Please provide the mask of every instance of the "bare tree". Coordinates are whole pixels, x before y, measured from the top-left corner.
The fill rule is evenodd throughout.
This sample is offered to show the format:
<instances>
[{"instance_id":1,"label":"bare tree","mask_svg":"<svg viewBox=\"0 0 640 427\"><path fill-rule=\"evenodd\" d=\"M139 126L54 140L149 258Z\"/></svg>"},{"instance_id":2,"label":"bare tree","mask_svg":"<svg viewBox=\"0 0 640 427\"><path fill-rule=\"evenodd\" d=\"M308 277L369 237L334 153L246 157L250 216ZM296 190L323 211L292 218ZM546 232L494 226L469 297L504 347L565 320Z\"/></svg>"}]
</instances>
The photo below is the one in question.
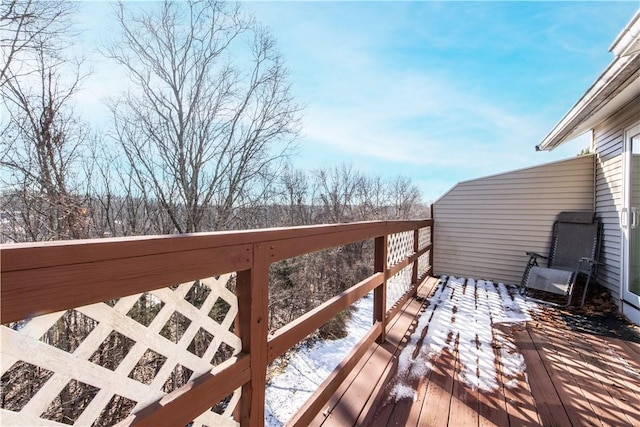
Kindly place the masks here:
<instances>
[{"instance_id":1,"label":"bare tree","mask_svg":"<svg viewBox=\"0 0 640 427\"><path fill-rule=\"evenodd\" d=\"M356 221L363 218L355 218L355 208L361 200L357 197L362 195L361 189L364 177L349 164L342 164L326 169L319 169L314 171L314 176L317 189L317 202L322 208L322 213L319 219L323 222L328 222L335 223Z\"/></svg>"},{"instance_id":2,"label":"bare tree","mask_svg":"<svg viewBox=\"0 0 640 427\"><path fill-rule=\"evenodd\" d=\"M61 57L59 53L54 57L50 55L50 40L40 39L38 43L34 39L28 52L30 69L28 73L17 75L9 68L5 84L1 87L3 105L7 119L0 144L1 152L0 163L3 169L2 182L13 193L14 212L18 212L28 240L41 240L88 237L88 223L82 195L78 194L75 179L82 150L88 136L86 124L79 120L73 111L72 100L83 78L79 65Z\"/></svg>"},{"instance_id":3,"label":"bare tree","mask_svg":"<svg viewBox=\"0 0 640 427\"><path fill-rule=\"evenodd\" d=\"M283 172L280 178L280 195L279 193L281 211L280 220L277 225L286 226L309 225L313 223L313 208L314 188L310 181L309 175L303 171L287 167Z\"/></svg>"},{"instance_id":4,"label":"bare tree","mask_svg":"<svg viewBox=\"0 0 640 427\"><path fill-rule=\"evenodd\" d=\"M0 86L4 85L11 75L18 76L32 71L31 67L23 63L28 60L28 55L24 55L25 51L37 49L47 49L48 54L54 54L63 47L64 39L69 31L68 20L75 11L77 4L64 0L3 0L0 6L0 47L2 51L2 59L0 69ZM46 45L41 44L43 40L47 41Z\"/></svg>"},{"instance_id":5,"label":"bare tree","mask_svg":"<svg viewBox=\"0 0 640 427\"><path fill-rule=\"evenodd\" d=\"M398 176L389 182L388 195L390 206L393 210L391 219L410 219L412 216L417 214L417 209L420 203L420 191L416 185L412 183L410 179L400 176Z\"/></svg>"},{"instance_id":6,"label":"bare tree","mask_svg":"<svg viewBox=\"0 0 640 427\"><path fill-rule=\"evenodd\" d=\"M163 218L163 212L148 196L141 192L135 177L129 174L128 163L123 164L121 153L114 151L111 145L94 143L91 148L91 155L84 164L88 198L87 202L94 236L105 237L162 234L168 234L172 229L167 218Z\"/></svg>"},{"instance_id":7,"label":"bare tree","mask_svg":"<svg viewBox=\"0 0 640 427\"><path fill-rule=\"evenodd\" d=\"M132 86L130 90L111 104L115 130L114 137L121 145L140 188L155 199L167 213L177 233L200 231L210 218L215 228L228 228L233 220L233 210L256 197L255 182L264 182L280 159L288 154L289 145L298 133L298 107L291 98L287 71L270 35L252 20L244 18L238 7L222 1L205 0L180 3L166 1L154 10L130 12L121 2L115 10L122 37L107 48L105 54L128 71Z\"/></svg>"},{"instance_id":8,"label":"bare tree","mask_svg":"<svg viewBox=\"0 0 640 427\"><path fill-rule=\"evenodd\" d=\"M357 189L358 195L358 199L362 202L356 207L358 219L367 220L377 220L388 219L387 214L388 207L387 188L387 183L382 176L371 176L363 177L361 184Z\"/></svg>"}]
</instances>

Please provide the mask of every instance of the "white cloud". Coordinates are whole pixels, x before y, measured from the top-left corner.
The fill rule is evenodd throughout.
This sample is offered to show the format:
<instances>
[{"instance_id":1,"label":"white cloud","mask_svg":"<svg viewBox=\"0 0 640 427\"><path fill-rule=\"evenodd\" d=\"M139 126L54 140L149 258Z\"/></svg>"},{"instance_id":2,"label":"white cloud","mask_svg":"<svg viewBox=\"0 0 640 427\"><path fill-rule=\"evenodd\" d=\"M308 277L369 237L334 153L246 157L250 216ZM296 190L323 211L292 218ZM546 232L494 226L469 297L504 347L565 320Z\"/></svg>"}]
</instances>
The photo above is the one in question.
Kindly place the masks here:
<instances>
[{"instance_id":1,"label":"white cloud","mask_svg":"<svg viewBox=\"0 0 640 427\"><path fill-rule=\"evenodd\" d=\"M361 70L358 81L351 86L345 85L337 91L319 89L318 92L330 93L336 95L327 102L319 100L309 106L304 122L304 132L307 138L335 150L340 150L390 161L421 165L443 164L454 165L464 165L486 156L487 152L503 153L518 141L529 140L533 150L535 129L539 120L533 117L520 116L457 86L457 82L445 80L438 76L432 76L427 72L421 73L387 70L382 72L374 66L367 71Z\"/></svg>"},{"instance_id":2,"label":"white cloud","mask_svg":"<svg viewBox=\"0 0 640 427\"><path fill-rule=\"evenodd\" d=\"M403 174L412 178L423 190L426 199L433 199L459 181L520 168L574 155L581 149L572 146L549 153L534 153L534 148L560 117L547 105L557 101L549 93L547 101L523 87L521 93L495 90L493 86L486 86L480 71L466 68L468 58L446 52L463 44L464 51L470 55L491 41L494 48L512 49L514 44L528 48L540 42L522 29L509 40L509 32L520 27L517 21L500 21L488 33L469 39L467 25L477 25L472 21L455 21L468 8L475 20L486 23L495 18L492 11L503 8L500 4L482 5L466 5L394 3L293 3L247 4L246 9L255 9L257 17L272 29L291 72L296 99L308 105L304 113L300 157L295 161L300 167L311 168L327 163L348 161L374 172L390 175ZM81 95L80 102L85 112L99 114L102 98L121 90L122 76L102 65ZM546 47L546 52L560 47ZM500 19L514 18L507 14Z\"/></svg>"}]
</instances>

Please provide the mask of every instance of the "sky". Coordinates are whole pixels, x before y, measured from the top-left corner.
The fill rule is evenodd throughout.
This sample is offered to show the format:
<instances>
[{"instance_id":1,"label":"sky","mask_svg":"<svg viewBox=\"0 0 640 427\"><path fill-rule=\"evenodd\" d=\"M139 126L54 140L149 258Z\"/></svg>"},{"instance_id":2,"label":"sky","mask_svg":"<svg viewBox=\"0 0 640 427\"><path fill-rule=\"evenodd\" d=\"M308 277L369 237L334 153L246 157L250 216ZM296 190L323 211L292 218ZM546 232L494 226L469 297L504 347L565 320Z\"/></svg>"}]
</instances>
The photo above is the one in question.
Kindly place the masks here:
<instances>
[{"instance_id":1,"label":"sky","mask_svg":"<svg viewBox=\"0 0 640 427\"><path fill-rule=\"evenodd\" d=\"M307 170L347 162L365 174L408 177L418 185L426 202L435 201L458 182L572 157L590 144L588 134L551 152L535 152L535 147L590 86L613 59L609 47L640 6L640 0L620 2L570 1L503 2L367 1L344 2L274 1L241 2L243 7L271 30L290 73L294 99L305 106L294 166ZM121 76L106 63L95 58L93 75L85 82L79 109L89 116L103 114L102 99L117 90ZM84 49L90 52L110 32L107 2L83 2L80 21L84 24Z\"/></svg>"}]
</instances>

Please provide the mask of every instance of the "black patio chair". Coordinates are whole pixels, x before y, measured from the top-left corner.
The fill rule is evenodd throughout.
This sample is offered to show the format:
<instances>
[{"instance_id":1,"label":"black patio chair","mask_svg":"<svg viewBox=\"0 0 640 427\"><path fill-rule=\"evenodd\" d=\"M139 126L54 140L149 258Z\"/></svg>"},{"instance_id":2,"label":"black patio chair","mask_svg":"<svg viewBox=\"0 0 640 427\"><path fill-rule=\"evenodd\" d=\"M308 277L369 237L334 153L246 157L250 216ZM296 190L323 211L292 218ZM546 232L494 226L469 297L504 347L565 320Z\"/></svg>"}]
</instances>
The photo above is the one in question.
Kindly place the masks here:
<instances>
[{"instance_id":1,"label":"black patio chair","mask_svg":"<svg viewBox=\"0 0 640 427\"><path fill-rule=\"evenodd\" d=\"M546 257L534 252L527 252L529 259L523 275L521 286L521 293L528 299L554 306L568 306L571 302L578 277L586 277L580 305L583 306L590 281L597 276L598 258L600 250L602 227L594 212L561 212L554 223L549 255ZM566 297L566 303L555 303L544 298L549 298L554 295L558 295ZM547 260L546 266L539 266L538 261L542 259Z\"/></svg>"}]
</instances>

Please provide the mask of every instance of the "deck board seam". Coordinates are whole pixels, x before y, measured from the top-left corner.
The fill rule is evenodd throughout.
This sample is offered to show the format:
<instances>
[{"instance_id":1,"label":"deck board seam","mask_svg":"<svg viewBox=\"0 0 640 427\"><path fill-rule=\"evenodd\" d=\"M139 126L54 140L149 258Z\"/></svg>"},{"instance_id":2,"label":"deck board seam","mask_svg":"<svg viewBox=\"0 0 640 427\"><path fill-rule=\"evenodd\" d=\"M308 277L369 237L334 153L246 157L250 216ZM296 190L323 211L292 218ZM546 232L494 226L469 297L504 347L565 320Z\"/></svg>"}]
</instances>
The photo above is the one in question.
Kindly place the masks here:
<instances>
[{"instance_id":1,"label":"deck board seam","mask_svg":"<svg viewBox=\"0 0 640 427\"><path fill-rule=\"evenodd\" d=\"M409 338L416 330L409 332L415 323L417 325L417 320L424 310L425 302L423 298L418 298L419 294L423 292L427 286L427 280L425 280L416 292L415 296L409 299L409 303L404 306L402 312L407 313L415 306L415 314L410 315L413 319L408 325L397 345L394 345L394 352L385 367L385 370L376 384L360 413L356 421L355 425L361 425L368 416L369 412L375 405L380 390L384 389L388 384L381 380L387 377L384 375L394 368L394 364L397 367L398 356L407 344ZM427 295L430 295L435 287L435 282L429 289ZM376 419L376 422L382 421ZM389 418L392 416L389 413ZM389 421L387 420L385 424Z\"/></svg>"},{"instance_id":2,"label":"deck board seam","mask_svg":"<svg viewBox=\"0 0 640 427\"><path fill-rule=\"evenodd\" d=\"M333 418L335 411L340 405L343 399L360 374L364 371L367 365L378 351L384 351L384 346L390 343L389 338L393 337L402 315L401 314L406 312L412 304L416 302L416 298L409 298L400 311L399 315L395 316L391 323L388 324L389 330L386 343L380 344L375 343L368 351L366 355L358 364L338 391L330 401L325 409L314 421L314 426L316 420L318 425L324 425ZM418 294L429 282L431 278L426 276L416 290ZM358 419L363 407L355 418ZM396 349L398 345L392 344ZM376 383L380 381L381 378L378 378ZM318 419L321 415L324 419ZM371 396L366 399L368 401Z\"/></svg>"},{"instance_id":3,"label":"deck board seam","mask_svg":"<svg viewBox=\"0 0 640 427\"><path fill-rule=\"evenodd\" d=\"M595 381L598 388L605 391L615 406L624 416L629 424L633 426L634 422L630 417L629 411L625 409L626 406L614 388L613 390L609 381L605 381L601 374L591 367L594 365L590 359L594 359L583 352L587 351L591 354L601 354L601 349L595 347L596 344L600 346L604 345L603 340L599 338L596 343L587 334L584 341L578 342L578 337L572 337L573 339L569 341L572 348L582 361L581 365L585 367L584 371ZM611 373L615 370L614 366L608 364L602 367L598 358L592 361L596 363L597 367L605 372L607 377L611 377ZM604 425L608 425L612 422L602 419L601 415L597 413ZM584 346L588 346L588 348L581 348Z\"/></svg>"}]
</instances>

